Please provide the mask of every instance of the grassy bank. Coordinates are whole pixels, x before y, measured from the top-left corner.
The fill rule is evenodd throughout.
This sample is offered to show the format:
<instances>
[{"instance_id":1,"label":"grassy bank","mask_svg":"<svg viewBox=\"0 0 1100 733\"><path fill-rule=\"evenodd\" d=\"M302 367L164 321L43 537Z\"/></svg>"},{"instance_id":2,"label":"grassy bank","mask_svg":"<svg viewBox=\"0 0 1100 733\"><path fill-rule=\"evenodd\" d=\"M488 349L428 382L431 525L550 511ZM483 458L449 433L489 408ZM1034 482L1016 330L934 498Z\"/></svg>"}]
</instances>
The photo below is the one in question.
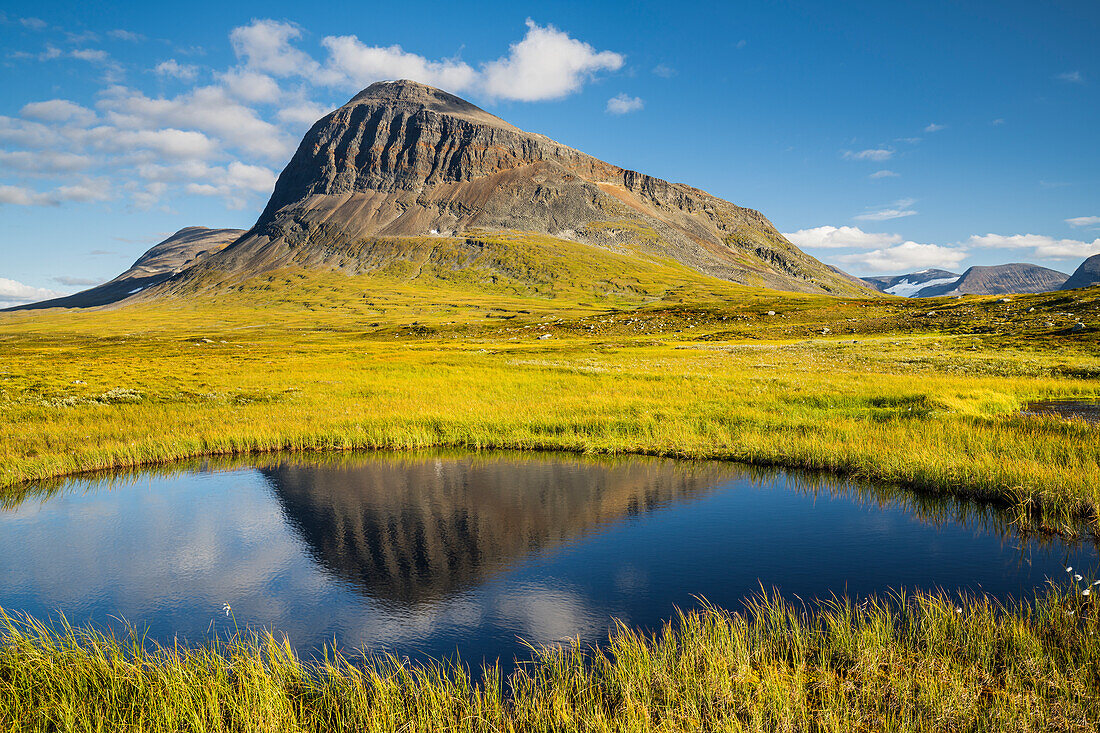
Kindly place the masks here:
<instances>
[{"instance_id":1,"label":"grassy bank","mask_svg":"<svg viewBox=\"0 0 1100 733\"><path fill-rule=\"evenodd\" d=\"M120 641L80 629L55 632L29 619L7 619L0 655L0 722L11 731L414 731L627 730L886 731L964 730L1093 731L1100 714L1100 619L1090 598L1080 594L1088 579L1047 592L1032 604L1003 607L984 599L953 600L933 595L900 596L854 604L841 600L806 609L772 597L757 598L744 616L712 608L682 615L658 634L648 635L621 628L601 651L569 646L542 650L506 679L490 668L479 682L458 664L411 668L389 660L331 656L324 663L301 662L286 642L247 634L200 648L156 648L136 637Z\"/></svg>"},{"instance_id":2,"label":"grassy bank","mask_svg":"<svg viewBox=\"0 0 1100 733\"><path fill-rule=\"evenodd\" d=\"M830 470L936 491L991 498L1047 511L1054 525L1073 515L1095 516L1100 503L1100 433L1081 422L1018 415L1021 406L1032 399L1096 395L1100 361L1094 330L1072 331L1065 324L1095 318L1099 304L1092 296L1024 295L1005 305L991 298L933 303L843 300L732 288L725 293L676 291L655 303L619 303L527 297L396 286L363 294L370 282L337 276L338 280L279 285L283 300L258 306L249 292L103 311L0 314L0 487L80 471L144 464L206 454L277 450L453 447L534 449L704 457Z\"/></svg>"}]
</instances>

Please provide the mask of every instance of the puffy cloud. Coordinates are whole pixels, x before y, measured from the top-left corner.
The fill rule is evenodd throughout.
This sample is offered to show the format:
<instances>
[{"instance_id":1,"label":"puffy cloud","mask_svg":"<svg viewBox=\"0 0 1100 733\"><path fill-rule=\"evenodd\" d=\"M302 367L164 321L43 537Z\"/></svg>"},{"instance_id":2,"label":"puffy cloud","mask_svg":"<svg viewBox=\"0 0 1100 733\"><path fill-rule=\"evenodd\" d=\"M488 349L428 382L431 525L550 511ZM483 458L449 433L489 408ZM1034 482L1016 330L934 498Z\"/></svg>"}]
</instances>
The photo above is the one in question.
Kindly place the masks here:
<instances>
[{"instance_id":1,"label":"puffy cloud","mask_svg":"<svg viewBox=\"0 0 1100 733\"><path fill-rule=\"evenodd\" d=\"M1073 227L1082 227L1100 224L1100 216L1083 216L1079 217L1069 218L1064 221Z\"/></svg>"},{"instance_id":2,"label":"puffy cloud","mask_svg":"<svg viewBox=\"0 0 1100 733\"><path fill-rule=\"evenodd\" d=\"M242 58L250 69L274 74L278 76L307 75L317 71L318 65L310 56L291 45L291 41L301 38L301 30L291 23L266 19L253 20L249 25L235 28L230 35L230 40L237 58Z\"/></svg>"},{"instance_id":3,"label":"puffy cloud","mask_svg":"<svg viewBox=\"0 0 1100 733\"><path fill-rule=\"evenodd\" d=\"M175 159L198 158L208 158L217 151L217 144L201 132L169 128L152 130L131 130L111 131L104 141L104 145L115 151L123 151L133 148L150 150L164 157Z\"/></svg>"},{"instance_id":4,"label":"puffy cloud","mask_svg":"<svg viewBox=\"0 0 1100 733\"><path fill-rule=\"evenodd\" d=\"M192 81L197 77L199 69L194 65L180 64L174 59L169 59L156 65L153 72L161 76L170 77L178 79L182 81Z\"/></svg>"},{"instance_id":5,"label":"puffy cloud","mask_svg":"<svg viewBox=\"0 0 1100 733\"><path fill-rule=\"evenodd\" d=\"M77 124L87 124L94 120L96 116L92 110L67 100L59 99L54 99L41 102L30 103L23 106L19 114L24 118L44 122L71 122Z\"/></svg>"},{"instance_id":6,"label":"puffy cloud","mask_svg":"<svg viewBox=\"0 0 1100 733\"><path fill-rule=\"evenodd\" d=\"M644 102L641 98L628 96L626 93L621 93L608 100L606 107L608 113L620 115L642 110L644 106Z\"/></svg>"},{"instance_id":7,"label":"puffy cloud","mask_svg":"<svg viewBox=\"0 0 1100 733\"><path fill-rule=\"evenodd\" d=\"M840 256L834 259L842 264L861 268L863 272L888 273L904 272L933 267L948 269L956 267L967 255L966 249L907 241L897 245L865 252Z\"/></svg>"},{"instance_id":8,"label":"puffy cloud","mask_svg":"<svg viewBox=\"0 0 1100 733\"><path fill-rule=\"evenodd\" d=\"M230 95L242 101L251 103L272 102L280 97L281 91L275 79L268 75L244 69L234 69L218 75L218 80Z\"/></svg>"},{"instance_id":9,"label":"puffy cloud","mask_svg":"<svg viewBox=\"0 0 1100 733\"><path fill-rule=\"evenodd\" d=\"M483 65L483 90L492 97L525 101L535 101L561 98L577 90L598 71L618 71L624 65L624 56L611 51L596 51L591 45L573 38L551 25L542 27L529 18L527 22L528 31L524 39L511 45L508 56Z\"/></svg>"},{"instance_id":10,"label":"puffy cloud","mask_svg":"<svg viewBox=\"0 0 1100 733\"><path fill-rule=\"evenodd\" d=\"M33 152L27 151L0 151L0 169L4 168L18 171L24 174L46 175L61 173L71 173L86 169L93 164L93 159L89 156L51 150Z\"/></svg>"},{"instance_id":11,"label":"puffy cloud","mask_svg":"<svg viewBox=\"0 0 1100 733\"><path fill-rule=\"evenodd\" d=\"M279 110L276 115L279 120L299 128L304 128L308 127L331 111L329 107L309 101L303 101Z\"/></svg>"},{"instance_id":12,"label":"puffy cloud","mask_svg":"<svg viewBox=\"0 0 1100 733\"><path fill-rule=\"evenodd\" d=\"M868 177L875 180L880 179L892 177L898 177L901 175L891 170L883 169L870 174Z\"/></svg>"},{"instance_id":13,"label":"puffy cloud","mask_svg":"<svg viewBox=\"0 0 1100 733\"><path fill-rule=\"evenodd\" d=\"M883 221L915 215L919 213L911 208L915 201L914 199L900 199L882 208L870 210L862 214L852 217L856 220L867 221Z\"/></svg>"},{"instance_id":14,"label":"puffy cloud","mask_svg":"<svg viewBox=\"0 0 1100 733\"><path fill-rule=\"evenodd\" d=\"M399 45L385 47L364 45L355 35L323 38L322 45L328 50L329 56L321 79L333 85L358 90L377 80L406 78L452 91L464 91L472 88L479 77L477 72L467 64L456 59L432 61L418 55L404 51Z\"/></svg>"},{"instance_id":15,"label":"puffy cloud","mask_svg":"<svg viewBox=\"0 0 1100 733\"><path fill-rule=\"evenodd\" d=\"M255 110L236 101L221 87L205 86L175 97L150 98L139 91L123 87L113 87L107 91L98 106L105 111L110 122L121 128L147 129L162 127L197 130L212 136L227 144L252 154L275 160L285 159L293 148L294 142L290 136L271 123L260 118Z\"/></svg>"},{"instance_id":16,"label":"puffy cloud","mask_svg":"<svg viewBox=\"0 0 1100 733\"><path fill-rule=\"evenodd\" d=\"M103 178L85 180L77 184L61 186L50 191L41 192L22 186L0 185L0 204L6 204L24 206L56 206L63 202L81 202L102 201L109 198L109 182Z\"/></svg>"},{"instance_id":17,"label":"puffy cloud","mask_svg":"<svg viewBox=\"0 0 1100 733\"><path fill-rule=\"evenodd\" d=\"M862 249L879 248L892 244L900 243L903 238L898 234L877 233L865 232L857 227L844 226L838 227L827 225L783 234L786 238L799 247L812 248L851 248Z\"/></svg>"},{"instance_id":18,"label":"puffy cloud","mask_svg":"<svg viewBox=\"0 0 1100 733\"><path fill-rule=\"evenodd\" d=\"M223 176L208 177L206 183L191 183L185 186L185 192L194 195L217 197L224 198L229 208L242 208L247 205L249 193L259 193L270 194L274 187L275 181L275 174L268 169L258 166L252 166L235 161L227 167Z\"/></svg>"},{"instance_id":19,"label":"puffy cloud","mask_svg":"<svg viewBox=\"0 0 1100 733\"><path fill-rule=\"evenodd\" d=\"M931 123L924 128L924 132L928 133L932 133L940 131L947 128L947 125L943 124Z\"/></svg>"},{"instance_id":20,"label":"puffy cloud","mask_svg":"<svg viewBox=\"0 0 1100 733\"><path fill-rule=\"evenodd\" d=\"M70 57L94 63L106 63L109 59L109 55L105 51L97 49L77 49L70 52Z\"/></svg>"},{"instance_id":21,"label":"puffy cloud","mask_svg":"<svg viewBox=\"0 0 1100 733\"><path fill-rule=\"evenodd\" d=\"M858 160L883 161L891 158L894 154L894 150L889 148L875 148L859 151L844 151L843 156L845 159Z\"/></svg>"},{"instance_id":22,"label":"puffy cloud","mask_svg":"<svg viewBox=\"0 0 1100 733\"><path fill-rule=\"evenodd\" d=\"M48 289L30 286L14 280L0 277L0 308L41 301L63 295L63 293Z\"/></svg>"},{"instance_id":23,"label":"puffy cloud","mask_svg":"<svg viewBox=\"0 0 1100 733\"><path fill-rule=\"evenodd\" d=\"M1086 257L1100 253L1100 237L1090 242L1068 239L1057 239L1048 236L1031 234L1003 235L989 233L985 235L974 235L969 238L968 244L975 247L1013 249L1031 249L1033 256L1038 258L1059 259Z\"/></svg>"}]
</instances>

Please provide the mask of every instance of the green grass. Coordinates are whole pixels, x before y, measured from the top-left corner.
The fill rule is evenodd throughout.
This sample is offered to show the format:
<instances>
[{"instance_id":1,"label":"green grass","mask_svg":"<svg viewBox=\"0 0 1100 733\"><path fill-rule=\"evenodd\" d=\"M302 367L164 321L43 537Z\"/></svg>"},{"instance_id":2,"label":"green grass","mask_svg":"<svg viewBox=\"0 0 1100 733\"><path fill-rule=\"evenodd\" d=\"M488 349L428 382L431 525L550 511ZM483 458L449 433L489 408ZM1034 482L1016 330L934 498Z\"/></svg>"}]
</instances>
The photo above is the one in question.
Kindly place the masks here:
<instances>
[{"instance_id":1,"label":"green grass","mask_svg":"<svg viewBox=\"0 0 1100 733\"><path fill-rule=\"evenodd\" d=\"M28 484L78 472L160 463L193 456L287 450L486 448L670 455L824 470L916 488L920 496L976 497L1014 507L1023 527L1068 533L1100 518L1100 431L1080 421L1022 416L1018 410L1031 399L1100 396L1100 291L917 301L799 295L729 285L663 260L502 232L470 244L441 238L395 239L331 255L344 272L286 267L243 280L213 273L179 284L168 297L110 310L0 313L0 485L7 503L57 484ZM198 648L161 649L72 629L57 634L28 619L9 619L0 652L0 725L11 730L891 730L1092 730L1099 716L1097 616L1085 598L1054 588L1032 605L1001 608L981 598L955 605L932 595L796 609L773 597L757 599L746 617L712 609L684 616L655 638L622 628L602 652L570 647L546 652L505 681L492 672L478 685L457 666L405 669L388 660L332 660L320 666L300 663L284 643L251 635Z\"/></svg>"},{"instance_id":2,"label":"green grass","mask_svg":"<svg viewBox=\"0 0 1100 733\"><path fill-rule=\"evenodd\" d=\"M1097 396L1100 358L1094 326L1071 332L1074 321L1093 323L1100 314L1096 291L1014 297L1008 305L989 297L914 302L789 294L734 286L662 262L627 267L608 252L589 262L574 252L545 257L541 239L527 249L510 239L483 256L498 262L484 272L525 271L516 262L539 260L550 274L524 276L527 285L552 284L554 293L523 291L512 280L479 285L447 279L460 270L425 274L447 258L437 252L425 261L416 241L401 252L420 263L408 278L283 269L232 285L118 309L0 314L0 487L76 472L161 462L189 456L283 450L407 449L437 446L658 454L830 470L926 490L1010 502L1057 530L1100 509L1100 432L1080 422L1019 416L1019 408L1032 399ZM593 277L582 286L554 284L562 274Z\"/></svg>"},{"instance_id":3,"label":"green grass","mask_svg":"<svg viewBox=\"0 0 1100 733\"><path fill-rule=\"evenodd\" d=\"M937 595L891 596L856 604L840 599L806 608L767 594L753 599L743 615L710 608L681 615L653 636L620 626L601 650L568 645L542 649L505 679L494 666L475 676L457 664L403 665L392 658L326 656L322 661L300 661L287 640L246 632L199 647L156 647L137 635L119 639L88 630L51 627L25 617L5 617L0 656L0 725L11 731L523 731L915 731L942 730L1094 731L1100 710L1100 614L1078 586L1052 587L1030 604L1001 606L984 598L953 599Z\"/></svg>"}]
</instances>

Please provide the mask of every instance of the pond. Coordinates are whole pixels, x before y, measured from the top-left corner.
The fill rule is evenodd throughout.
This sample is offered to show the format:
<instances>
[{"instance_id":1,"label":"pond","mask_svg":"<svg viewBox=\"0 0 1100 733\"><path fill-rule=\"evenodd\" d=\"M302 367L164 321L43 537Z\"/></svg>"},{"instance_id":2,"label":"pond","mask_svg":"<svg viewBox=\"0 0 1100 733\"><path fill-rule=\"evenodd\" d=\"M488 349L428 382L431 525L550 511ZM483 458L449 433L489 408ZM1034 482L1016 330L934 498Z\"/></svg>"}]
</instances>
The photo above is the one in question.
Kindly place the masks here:
<instances>
[{"instance_id":1,"label":"pond","mask_svg":"<svg viewBox=\"0 0 1100 733\"><path fill-rule=\"evenodd\" d=\"M524 643L547 644L573 637L595 643L605 639L614 618L648 630L703 599L731 609L762 587L805 599L919 588L990 593L999 597L1029 597L1050 578L1065 581L1064 565L1097 569L1096 545L1016 532L1008 519L991 506L938 499L821 475L760 469L729 463L511 453L434 453L271 456L241 460L198 461L167 468L74 478L38 487L0 509L0 606L44 618L62 611L71 623L117 627L121 618L161 641L197 642L233 627L220 608L229 602L237 623L284 633L307 656L328 643L350 649L385 650L412 659L459 657L468 662L530 656Z\"/></svg>"},{"instance_id":2,"label":"pond","mask_svg":"<svg viewBox=\"0 0 1100 733\"><path fill-rule=\"evenodd\" d=\"M1078 400L1063 399L1059 400L1046 400L1027 403L1022 411L1023 415L1050 416L1060 417L1064 419L1079 419L1091 425L1100 424L1100 401L1092 400Z\"/></svg>"}]
</instances>

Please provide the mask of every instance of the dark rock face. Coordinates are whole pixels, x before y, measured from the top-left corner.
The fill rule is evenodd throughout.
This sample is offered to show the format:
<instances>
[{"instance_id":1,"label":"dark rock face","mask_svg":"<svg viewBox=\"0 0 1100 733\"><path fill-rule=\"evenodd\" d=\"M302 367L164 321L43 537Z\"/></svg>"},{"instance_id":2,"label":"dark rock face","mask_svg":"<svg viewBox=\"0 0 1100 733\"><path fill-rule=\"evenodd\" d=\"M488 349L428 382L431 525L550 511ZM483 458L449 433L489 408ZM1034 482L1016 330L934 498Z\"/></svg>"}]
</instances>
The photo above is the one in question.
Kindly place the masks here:
<instances>
[{"instance_id":1,"label":"dark rock face","mask_svg":"<svg viewBox=\"0 0 1100 733\"><path fill-rule=\"evenodd\" d=\"M958 280L960 276L956 273L940 269L933 268L917 272L894 276L884 276L864 277L864 281L881 292L908 297L924 297L922 293L925 288L947 284Z\"/></svg>"},{"instance_id":2,"label":"dark rock face","mask_svg":"<svg viewBox=\"0 0 1100 733\"><path fill-rule=\"evenodd\" d=\"M272 197L253 229L232 247L206 263L205 267L230 272L261 272L286 265L325 266L356 270L355 258L348 257L345 249L373 236L469 236L477 231L516 230L546 234L613 250L668 257L707 274L740 283L797 291L866 293L862 283L837 272L797 249L759 212L736 206L699 190L614 166L537 134L525 132L453 95L411 81L377 82L313 125L279 179Z\"/></svg>"},{"instance_id":3,"label":"dark rock face","mask_svg":"<svg viewBox=\"0 0 1100 733\"><path fill-rule=\"evenodd\" d=\"M1100 284L1100 255L1093 255L1085 260L1075 271L1062 285L1060 289L1065 290L1087 287L1098 284Z\"/></svg>"},{"instance_id":4,"label":"dark rock face","mask_svg":"<svg viewBox=\"0 0 1100 733\"><path fill-rule=\"evenodd\" d=\"M106 305L117 302L163 282L224 248L246 232L238 229L212 229L196 226L181 229L143 254L129 269L106 283L68 296L15 307L7 310L58 308L82 308Z\"/></svg>"},{"instance_id":5,"label":"dark rock face","mask_svg":"<svg viewBox=\"0 0 1100 733\"><path fill-rule=\"evenodd\" d=\"M932 297L940 295L971 294L981 295L1048 292L1059 289L1069 276L1061 272L1027 263L1013 263L996 266L975 266L968 269L956 282L921 290L921 297Z\"/></svg>"}]
</instances>

